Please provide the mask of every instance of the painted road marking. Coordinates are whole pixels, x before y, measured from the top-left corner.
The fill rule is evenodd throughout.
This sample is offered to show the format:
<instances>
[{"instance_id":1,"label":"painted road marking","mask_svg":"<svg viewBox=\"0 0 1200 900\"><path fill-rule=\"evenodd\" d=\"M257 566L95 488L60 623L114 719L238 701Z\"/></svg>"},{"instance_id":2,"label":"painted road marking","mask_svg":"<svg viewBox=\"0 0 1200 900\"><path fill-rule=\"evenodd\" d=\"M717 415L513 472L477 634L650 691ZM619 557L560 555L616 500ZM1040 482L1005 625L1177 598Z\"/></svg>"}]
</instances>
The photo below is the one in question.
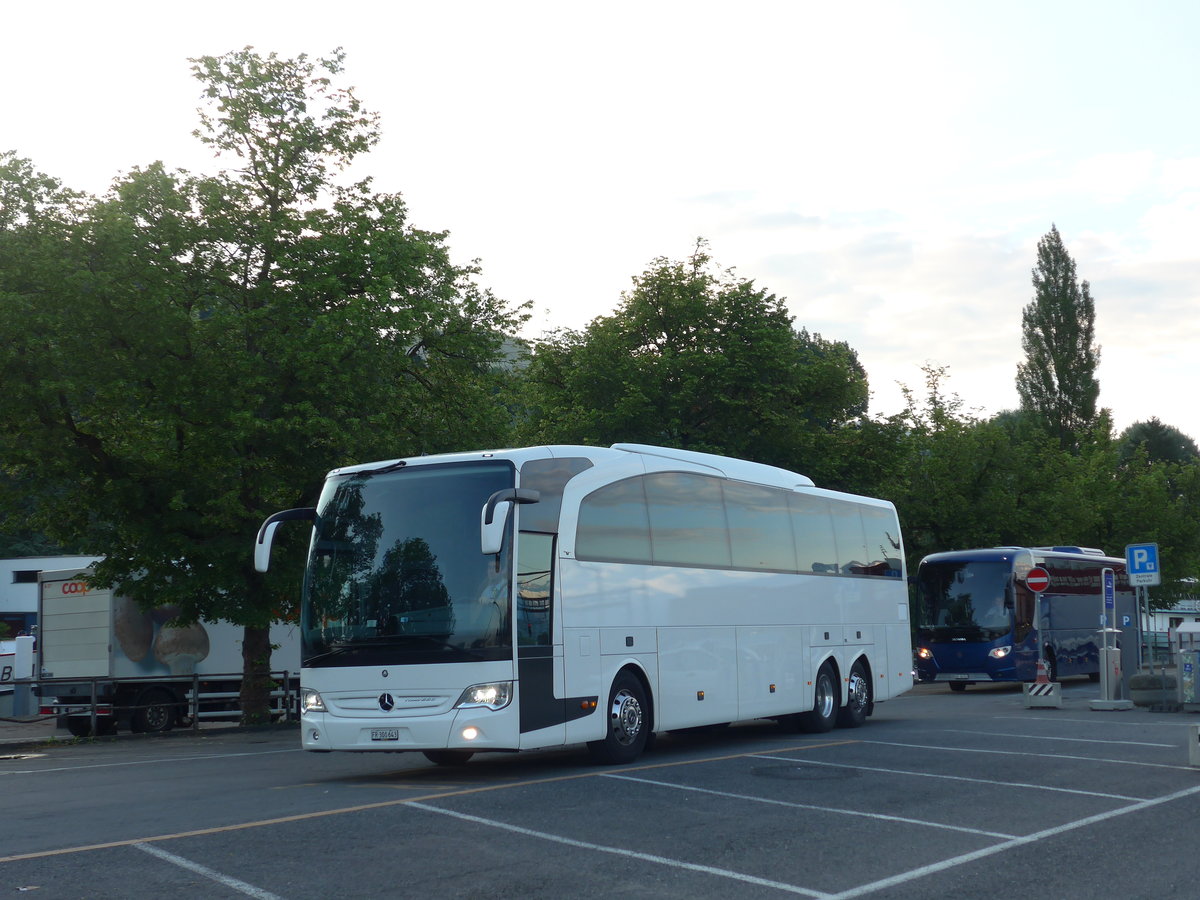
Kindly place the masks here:
<instances>
[{"instance_id":1,"label":"painted road marking","mask_svg":"<svg viewBox=\"0 0 1200 900\"><path fill-rule=\"evenodd\" d=\"M947 830L995 838L1013 839L1016 835L943 824L917 819L862 811L843 808L829 807L726 792L692 786L613 774L609 773L603 777L694 792L732 799L853 816Z\"/></svg>"},{"instance_id":2,"label":"painted road marking","mask_svg":"<svg viewBox=\"0 0 1200 900\"><path fill-rule=\"evenodd\" d=\"M1061 737L1023 734L1001 733L954 729L944 729L943 733L953 733L1021 739L1086 743L1137 746L1160 748L1179 749L1179 744L1151 743L1147 742L1103 740L1068 737Z\"/></svg>"},{"instance_id":3,"label":"painted road marking","mask_svg":"<svg viewBox=\"0 0 1200 900\"><path fill-rule=\"evenodd\" d=\"M675 868L707 874L823 900L828 900L832 895L822 892L716 867L706 866L635 851L577 840L454 811L411 801L408 806L490 827L573 847L606 853Z\"/></svg>"},{"instance_id":4,"label":"painted road marking","mask_svg":"<svg viewBox=\"0 0 1200 900\"><path fill-rule=\"evenodd\" d=\"M252 885L151 845L143 843L135 843L130 845L139 850L208 878L236 891L258 900L283 900L278 895Z\"/></svg>"},{"instance_id":5,"label":"painted road marking","mask_svg":"<svg viewBox=\"0 0 1200 900\"><path fill-rule=\"evenodd\" d=\"M903 884L1017 847L1033 844L1061 834L1131 813L1140 812L1159 805L1195 795L1200 792L1200 787L1194 787L1157 798L1071 822L987 848L954 857L832 895L831 900L850 900Z\"/></svg>"},{"instance_id":6,"label":"painted road marking","mask_svg":"<svg viewBox=\"0 0 1200 900\"><path fill-rule=\"evenodd\" d=\"M1022 788L1035 790L1041 792L1056 792L1129 802L1141 801L1147 798L1076 789L1072 789L1028 783L1013 782L908 770L904 770L820 761L790 757L760 755L756 758L778 760L805 765L850 769L872 772L957 781L1010 788Z\"/></svg>"}]
</instances>

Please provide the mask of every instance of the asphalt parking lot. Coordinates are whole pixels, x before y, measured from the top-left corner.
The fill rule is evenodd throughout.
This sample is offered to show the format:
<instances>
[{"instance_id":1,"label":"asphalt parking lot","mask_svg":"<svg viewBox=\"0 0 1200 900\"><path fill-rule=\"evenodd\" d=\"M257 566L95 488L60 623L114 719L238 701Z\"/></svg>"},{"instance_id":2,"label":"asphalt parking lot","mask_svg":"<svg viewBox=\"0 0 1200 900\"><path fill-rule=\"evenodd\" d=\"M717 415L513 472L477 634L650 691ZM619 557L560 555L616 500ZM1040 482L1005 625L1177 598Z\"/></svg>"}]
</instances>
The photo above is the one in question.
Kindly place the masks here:
<instances>
[{"instance_id":1,"label":"asphalt parking lot","mask_svg":"<svg viewBox=\"0 0 1200 900\"><path fill-rule=\"evenodd\" d=\"M478 757L463 768L437 768L415 754L314 755L300 752L294 730L240 731L5 750L0 766L7 815L0 843L0 893L37 890L40 897L633 897L994 898L999 891L1035 891L1044 897L1195 897L1200 890L1192 863L1200 817L1200 770L1189 765L1188 743L1198 717L1141 710L1094 712L1096 685L1065 683L1063 709L1024 709L1019 687L982 687L957 694L929 685L880 707L866 727L820 735L787 734L768 722L741 723L718 732L662 736L653 750L630 767L592 767L580 747L545 753Z\"/></svg>"}]
</instances>

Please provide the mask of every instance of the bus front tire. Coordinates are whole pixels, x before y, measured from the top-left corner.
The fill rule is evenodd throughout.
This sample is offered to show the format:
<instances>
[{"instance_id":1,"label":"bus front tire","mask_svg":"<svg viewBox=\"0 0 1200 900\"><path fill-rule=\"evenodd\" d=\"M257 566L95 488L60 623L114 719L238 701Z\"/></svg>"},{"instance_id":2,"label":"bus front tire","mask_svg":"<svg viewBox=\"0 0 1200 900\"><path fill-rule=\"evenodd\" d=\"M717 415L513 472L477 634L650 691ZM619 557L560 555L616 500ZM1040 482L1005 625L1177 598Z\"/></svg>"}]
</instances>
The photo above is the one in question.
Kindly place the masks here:
<instances>
[{"instance_id":1,"label":"bus front tire","mask_svg":"<svg viewBox=\"0 0 1200 900\"><path fill-rule=\"evenodd\" d=\"M860 727L865 723L872 703L871 684L865 667L860 659L853 664L847 688L847 704L837 712L837 723L840 727L849 728Z\"/></svg>"},{"instance_id":2,"label":"bus front tire","mask_svg":"<svg viewBox=\"0 0 1200 900\"><path fill-rule=\"evenodd\" d=\"M645 750L648 740L649 719L645 691L640 680L630 672L622 672L614 681L610 694L608 709L606 738L586 744L593 760L601 764L624 764L634 760Z\"/></svg>"},{"instance_id":3,"label":"bus front tire","mask_svg":"<svg viewBox=\"0 0 1200 900\"><path fill-rule=\"evenodd\" d=\"M814 682L814 701L812 710L799 715L797 720L800 730L811 733L825 733L832 730L836 722L838 709L838 692L833 670L829 663L825 663L821 667Z\"/></svg>"}]
</instances>

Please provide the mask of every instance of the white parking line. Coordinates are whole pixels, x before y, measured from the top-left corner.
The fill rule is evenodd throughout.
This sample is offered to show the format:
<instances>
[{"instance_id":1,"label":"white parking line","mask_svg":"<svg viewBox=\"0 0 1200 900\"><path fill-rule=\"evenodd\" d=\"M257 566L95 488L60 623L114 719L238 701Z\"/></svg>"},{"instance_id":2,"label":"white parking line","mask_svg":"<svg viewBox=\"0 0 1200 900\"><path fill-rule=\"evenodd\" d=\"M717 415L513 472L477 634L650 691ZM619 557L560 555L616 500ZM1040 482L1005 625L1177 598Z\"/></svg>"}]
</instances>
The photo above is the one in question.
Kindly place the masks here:
<instances>
[{"instance_id":1,"label":"white parking line","mask_svg":"<svg viewBox=\"0 0 1200 900\"><path fill-rule=\"evenodd\" d=\"M155 758L117 762L45 768L0 770L0 775L34 775L115 767L122 767L206 760L217 760L253 756L303 752L301 748L289 748L289 749L220 754L211 754L183 757L173 757Z\"/></svg>"},{"instance_id":2,"label":"white parking line","mask_svg":"<svg viewBox=\"0 0 1200 900\"><path fill-rule=\"evenodd\" d=\"M1107 727L1114 726L1134 727L1143 730L1148 726L1145 720L1128 720L1122 721L1111 717L1071 718L1054 715L1043 718L1037 717L1010 715L995 715L987 718L999 720L1018 721L1026 723L1034 723L1041 721L1060 723L1073 723ZM1161 723L1172 725L1176 723Z\"/></svg>"},{"instance_id":3,"label":"white parking line","mask_svg":"<svg viewBox=\"0 0 1200 900\"><path fill-rule=\"evenodd\" d=\"M1035 843L1051 837L1131 813L1137 812L1200 793L1200 787L1194 787L1167 795L1051 828L987 848L951 858L848 890L832 896L830 900L850 900L903 884L1017 847Z\"/></svg>"},{"instance_id":4,"label":"white parking line","mask_svg":"<svg viewBox=\"0 0 1200 900\"><path fill-rule=\"evenodd\" d=\"M223 874L209 868L146 843L136 843L131 845L139 850L208 878L236 891L258 900L283 900L278 895L256 887L240 880Z\"/></svg>"},{"instance_id":5,"label":"white parking line","mask_svg":"<svg viewBox=\"0 0 1200 900\"><path fill-rule=\"evenodd\" d=\"M829 894L729 870L690 863L650 854L576 840L480 817L432 806L418 802L408 802L406 806L456 818L465 821L582 849L591 850L644 861L679 869L708 874L758 886L767 887L790 893L823 900L829 900Z\"/></svg>"},{"instance_id":6,"label":"white parking line","mask_svg":"<svg viewBox=\"0 0 1200 900\"><path fill-rule=\"evenodd\" d=\"M1011 788L1020 788L1080 795L1105 799L1136 802L1146 799L1141 797L1048 786L1038 784L1013 782L925 772L819 761L806 758L785 757L756 754L753 758L776 760L806 765L851 769L886 774L892 774L958 781Z\"/></svg>"},{"instance_id":7,"label":"white parking line","mask_svg":"<svg viewBox=\"0 0 1200 900\"><path fill-rule=\"evenodd\" d=\"M1086 743L1123 745L1161 748L1178 749L1179 745L1174 743L1170 744L1128 741L1101 740L1070 737L1061 737L1024 734L1000 733L981 731L954 729L943 729L941 733L950 733L1000 737L1015 739L1021 739Z\"/></svg>"},{"instance_id":8,"label":"white parking line","mask_svg":"<svg viewBox=\"0 0 1200 900\"><path fill-rule=\"evenodd\" d=\"M609 773L604 773L603 777L664 787L746 801L853 816L947 830L995 838L1013 839L1016 835L938 823L920 819L909 818L842 808L832 807L778 800L770 798L719 791L697 787Z\"/></svg>"},{"instance_id":9,"label":"white parking line","mask_svg":"<svg viewBox=\"0 0 1200 900\"><path fill-rule=\"evenodd\" d=\"M1123 766L1161 768L1182 771L1196 771L1193 767L1189 766L1142 762L1129 760L1041 753L975 748L956 748L933 745L923 745L894 742L865 740L858 743L886 746L902 747L916 749L964 753L969 753L1029 757L1044 759L1077 761L1112 764Z\"/></svg>"}]
</instances>

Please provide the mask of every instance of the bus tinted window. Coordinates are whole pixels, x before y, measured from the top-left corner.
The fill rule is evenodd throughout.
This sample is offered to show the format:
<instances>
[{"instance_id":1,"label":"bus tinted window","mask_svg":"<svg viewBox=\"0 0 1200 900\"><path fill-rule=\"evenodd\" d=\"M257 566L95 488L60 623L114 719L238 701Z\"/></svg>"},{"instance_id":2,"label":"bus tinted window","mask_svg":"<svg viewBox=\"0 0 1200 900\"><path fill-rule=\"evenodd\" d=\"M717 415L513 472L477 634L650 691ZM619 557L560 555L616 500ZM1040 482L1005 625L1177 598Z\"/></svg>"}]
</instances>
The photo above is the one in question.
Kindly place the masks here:
<instances>
[{"instance_id":1,"label":"bus tinted window","mask_svg":"<svg viewBox=\"0 0 1200 900\"><path fill-rule=\"evenodd\" d=\"M653 559L655 563L668 564L729 567L730 551L720 481L712 477L683 473L655 473L644 477L649 514Z\"/></svg>"},{"instance_id":2,"label":"bus tinted window","mask_svg":"<svg viewBox=\"0 0 1200 900\"><path fill-rule=\"evenodd\" d=\"M865 506L860 509L866 541L868 564L866 574L888 577L902 577L901 544L896 519L889 509L877 507Z\"/></svg>"},{"instance_id":3,"label":"bus tinted window","mask_svg":"<svg viewBox=\"0 0 1200 900\"><path fill-rule=\"evenodd\" d=\"M797 572L795 547L792 532L787 493L780 490L738 482L727 482L724 486L725 507L728 520L732 562L734 568Z\"/></svg>"},{"instance_id":4,"label":"bus tinted window","mask_svg":"<svg viewBox=\"0 0 1200 900\"><path fill-rule=\"evenodd\" d=\"M627 479L599 489L580 503L575 557L587 560L832 575L902 577L903 563L896 518L888 508L869 507L763 486L688 473L656 473ZM869 550L864 534L872 535Z\"/></svg>"},{"instance_id":5,"label":"bus tinted window","mask_svg":"<svg viewBox=\"0 0 1200 900\"><path fill-rule=\"evenodd\" d=\"M630 562L650 562L652 558L645 496L641 478L630 478L606 486L585 497L579 507L576 547L576 556L585 559Z\"/></svg>"},{"instance_id":6,"label":"bus tinted window","mask_svg":"<svg viewBox=\"0 0 1200 900\"><path fill-rule=\"evenodd\" d=\"M840 574L865 574L870 562L870 555L866 548L861 516L858 506L835 501L831 505Z\"/></svg>"},{"instance_id":7,"label":"bus tinted window","mask_svg":"<svg viewBox=\"0 0 1200 900\"><path fill-rule=\"evenodd\" d=\"M838 574L837 555L833 532L829 501L823 498L800 494L790 494L789 501L799 571L803 573Z\"/></svg>"},{"instance_id":8,"label":"bus tinted window","mask_svg":"<svg viewBox=\"0 0 1200 900\"><path fill-rule=\"evenodd\" d=\"M552 458L529 460L520 469L520 487L539 491L540 497L538 503L523 505L520 511L521 527L526 530L548 533L557 533L563 488L571 478L592 466L591 461L584 458Z\"/></svg>"}]
</instances>

